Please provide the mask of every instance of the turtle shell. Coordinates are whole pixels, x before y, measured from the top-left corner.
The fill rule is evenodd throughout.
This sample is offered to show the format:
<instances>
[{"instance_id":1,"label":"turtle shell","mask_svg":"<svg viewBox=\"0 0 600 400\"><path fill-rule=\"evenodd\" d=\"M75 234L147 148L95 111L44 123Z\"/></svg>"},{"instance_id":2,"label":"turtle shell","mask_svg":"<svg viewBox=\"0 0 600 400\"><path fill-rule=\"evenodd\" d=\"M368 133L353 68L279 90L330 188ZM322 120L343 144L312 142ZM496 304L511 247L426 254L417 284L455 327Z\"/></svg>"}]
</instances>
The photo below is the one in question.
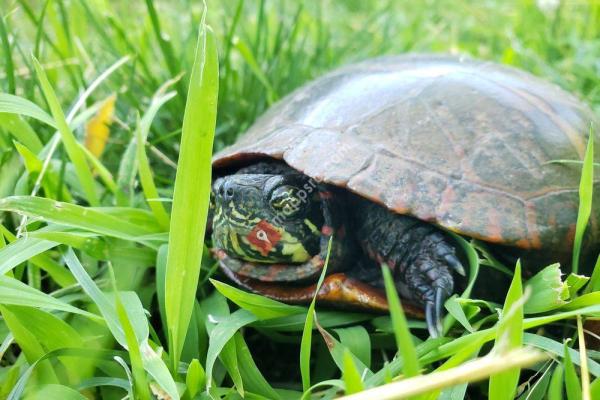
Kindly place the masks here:
<instances>
[{"instance_id":1,"label":"turtle shell","mask_svg":"<svg viewBox=\"0 0 600 400\"><path fill-rule=\"evenodd\" d=\"M572 246L578 207L578 192L581 164L552 161L583 159L591 123L596 117L586 105L558 87L519 70L493 63L449 56L407 55L373 59L336 70L298 89L280 101L261 117L238 142L214 155L213 164L216 171L267 157L280 159L318 181L343 187L401 214L407 214L467 236L529 250L549 249L567 253ZM597 235L599 212L593 211L588 232Z\"/></svg>"}]
</instances>

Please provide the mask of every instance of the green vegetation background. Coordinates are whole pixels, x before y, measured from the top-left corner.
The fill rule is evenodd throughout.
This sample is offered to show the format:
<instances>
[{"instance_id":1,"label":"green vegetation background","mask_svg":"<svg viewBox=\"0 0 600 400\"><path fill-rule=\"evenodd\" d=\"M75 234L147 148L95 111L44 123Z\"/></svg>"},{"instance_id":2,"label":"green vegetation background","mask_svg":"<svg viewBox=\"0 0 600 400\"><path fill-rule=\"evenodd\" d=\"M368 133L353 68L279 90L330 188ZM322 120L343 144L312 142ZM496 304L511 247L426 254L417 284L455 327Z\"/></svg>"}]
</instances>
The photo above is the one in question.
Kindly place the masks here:
<instances>
[{"instance_id":1,"label":"green vegetation background","mask_svg":"<svg viewBox=\"0 0 600 400\"><path fill-rule=\"evenodd\" d=\"M335 379L320 389L322 397L333 397L340 386L346 393L383 384L402 371L402 358L387 364L406 332L396 319L319 310L318 324L331 332L339 346L328 350L315 330L311 360L309 334L304 334L307 309L273 304L221 285L217 293L208 279L217 269L205 250L188 339L181 351L181 365L169 350L162 289L167 268L165 236L176 171L186 101L203 7L200 1L0 0L0 91L30 100L51 115L54 125L6 113L16 100L2 97L0 112L0 200L0 270L4 276L0 281L0 398L24 393L30 397L78 398L78 393L105 398L120 398L127 392L139 399L177 389L186 397L202 396L208 381L213 396L298 397L305 385ZM467 55L519 67L554 82L600 110L600 1L585 1L285 1L208 1L207 23L214 32L219 58L219 88L215 140L216 150L234 141L266 108L298 86L339 65L379 55L412 52L441 52ZM574 320L542 332L528 333L518 341L549 351L557 361L547 361L522 373L518 391L526 398L543 398L565 392L571 400L586 392L586 374L592 374L592 393L598 393L598 354L589 350L589 365L583 366L576 350L562 348L562 338L577 337ZM498 330L484 331L498 319L493 310L454 326L453 337L465 335L464 340L424 341L414 338L418 348L406 376L418 366L430 372L445 360L447 369L488 351L483 342L493 340ZM86 141L86 124L112 95L116 95L114 118L106 145L93 169L96 179L92 188L84 186L85 154L73 143L68 147L69 130L80 143ZM60 119L58 104L67 113L94 80L107 70L112 72L86 99L78 116L61 130L64 146L58 146L37 193L42 200L9 197L31 194ZM597 296L582 296L575 305L553 309L543 322L523 318L504 323L520 331L574 315L596 315ZM495 391L500 377L487 389L486 384L471 387L469 395L507 398ZM514 285L504 307L519 310L517 289ZM444 392L446 398L464 398L466 385ZM110 293L116 284L120 296L97 294L96 285ZM32 107L21 104L15 114L30 115ZM145 200L151 197L165 199L163 208ZM135 136L147 137L147 145L136 148ZM94 209L68 207L68 203L103 207ZM208 110L199 110L197 117L209 122ZM28 215L28 226L21 226L21 214ZM409 326L423 329L421 321L409 322ZM153 180L157 189L143 183L144 178ZM473 313L472 303L458 308ZM598 281L587 294L597 295ZM90 198L90 192L100 193L97 202ZM209 93L210 87L204 85L199 93ZM148 325L142 307L150 312ZM226 297L242 307L228 305ZM58 102L48 93L53 87ZM461 321L460 310L452 315Z\"/></svg>"}]
</instances>

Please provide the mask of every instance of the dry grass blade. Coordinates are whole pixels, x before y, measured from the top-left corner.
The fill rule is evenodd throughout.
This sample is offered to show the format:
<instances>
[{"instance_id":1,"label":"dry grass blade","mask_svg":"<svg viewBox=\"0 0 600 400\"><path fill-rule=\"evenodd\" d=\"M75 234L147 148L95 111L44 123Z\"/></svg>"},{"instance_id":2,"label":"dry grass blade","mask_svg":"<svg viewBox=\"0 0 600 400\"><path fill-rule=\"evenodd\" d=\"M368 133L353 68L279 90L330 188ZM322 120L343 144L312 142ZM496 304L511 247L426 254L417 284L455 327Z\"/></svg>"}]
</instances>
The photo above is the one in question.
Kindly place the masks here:
<instances>
[{"instance_id":1,"label":"dry grass blade","mask_svg":"<svg viewBox=\"0 0 600 400\"><path fill-rule=\"evenodd\" d=\"M426 393L435 390L456 385L462 383L477 381L488 378L490 375L500 373L515 368L521 368L533 365L548 358L544 353L530 349L519 349L500 355L492 355L477 359L448 370L415 377L392 383L364 391L360 393L341 398L347 400L361 400L372 399L385 400L400 399Z\"/></svg>"}]
</instances>

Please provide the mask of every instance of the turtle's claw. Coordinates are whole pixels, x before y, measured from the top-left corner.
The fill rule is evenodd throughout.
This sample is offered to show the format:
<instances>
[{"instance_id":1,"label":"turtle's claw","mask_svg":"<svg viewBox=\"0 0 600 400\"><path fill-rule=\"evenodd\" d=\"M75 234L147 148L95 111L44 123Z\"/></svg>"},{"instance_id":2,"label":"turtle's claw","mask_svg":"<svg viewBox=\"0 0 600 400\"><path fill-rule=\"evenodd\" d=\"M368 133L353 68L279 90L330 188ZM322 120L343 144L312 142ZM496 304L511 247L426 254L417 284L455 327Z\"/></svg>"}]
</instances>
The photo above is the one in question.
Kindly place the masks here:
<instances>
[{"instance_id":1,"label":"turtle's claw","mask_svg":"<svg viewBox=\"0 0 600 400\"><path fill-rule=\"evenodd\" d=\"M453 254L446 254L444 258L448 265L457 273L462 276L466 276L466 273L464 268L458 258Z\"/></svg>"},{"instance_id":2,"label":"turtle's claw","mask_svg":"<svg viewBox=\"0 0 600 400\"><path fill-rule=\"evenodd\" d=\"M443 335L442 321L443 311L443 307L445 296L443 289L437 288L435 294L435 301L427 301L425 306L426 316L426 322L429 333L431 337L435 338L439 337Z\"/></svg>"},{"instance_id":3,"label":"turtle's claw","mask_svg":"<svg viewBox=\"0 0 600 400\"><path fill-rule=\"evenodd\" d=\"M427 328L431 337L436 338L441 336L441 332L439 328L439 324L438 317L436 312L434 302L427 302L425 311Z\"/></svg>"}]
</instances>

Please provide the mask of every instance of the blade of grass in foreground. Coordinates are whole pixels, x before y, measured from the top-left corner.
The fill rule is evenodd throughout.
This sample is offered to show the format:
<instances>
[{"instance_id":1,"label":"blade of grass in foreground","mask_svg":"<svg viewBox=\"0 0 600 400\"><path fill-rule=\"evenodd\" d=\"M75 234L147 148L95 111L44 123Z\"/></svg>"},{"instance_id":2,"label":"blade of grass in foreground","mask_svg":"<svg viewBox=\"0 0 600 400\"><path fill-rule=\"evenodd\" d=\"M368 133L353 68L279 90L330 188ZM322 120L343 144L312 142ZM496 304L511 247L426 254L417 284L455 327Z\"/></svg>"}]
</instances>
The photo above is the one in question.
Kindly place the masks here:
<instances>
[{"instance_id":1,"label":"blade of grass in foreground","mask_svg":"<svg viewBox=\"0 0 600 400\"><path fill-rule=\"evenodd\" d=\"M85 154L78 145L75 137L68 124L57 97L42 67L37 59L33 56L33 63L45 97L50 107L52 115L54 119L62 140L65 149L75 168L75 171L88 201L91 205L95 206L99 205L99 199L96 190L93 176L90 168L86 161Z\"/></svg>"},{"instance_id":2,"label":"blade of grass in foreground","mask_svg":"<svg viewBox=\"0 0 600 400\"><path fill-rule=\"evenodd\" d=\"M205 24L206 7L199 27L200 28L183 121L180 153L174 188L173 206L170 227L166 274L165 304L172 371L176 373L187 330L191 316L199 277L208 209L211 179L211 156L216 120L216 110L218 90L218 61L216 43L213 32Z\"/></svg>"},{"instance_id":3,"label":"blade of grass in foreground","mask_svg":"<svg viewBox=\"0 0 600 400\"><path fill-rule=\"evenodd\" d=\"M547 359L547 356L533 349L517 349L501 355L491 355L467 362L449 370L432 373L394 382L341 398L345 400L361 400L374 399L383 400L402 399L467 382L475 382L486 378L492 374L496 374L516 368L526 367Z\"/></svg>"},{"instance_id":4,"label":"blade of grass in foreground","mask_svg":"<svg viewBox=\"0 0 600 400\"><path fill-rule=\"evenodd\" d=\"M593 158L594 160L593 141L594 130L590 125L590 132L585 156L582 168L579 191L579 209L577 218L572 261L572 269L573 273L578 273L579 260L584 232L587 226L589 218L591 214L593 189L594 183Z\"/></svg>"},{"instance_id":5,"label":"blade of grass in foreground","mask_svg":"<svg viewBox=\"0 0 600 400\"><path fill-rule=\"evenodd\" d=\"M301 339L300 356L300 368L303 390L305 394L310 390L310 358L312 335L314 312L317 294L318 294L325 277L329 260L333 236L329 239L327 255L323 269L316 286L315 293L308 309Z\"/></svg>"},{"instance_id":6,"label":"blade of grass in foreground","mask_svg":"<svg viewBox=\"0 0 600 400\"><path fill-rule=\"evenodd\" d=\"M519 260L517 262L512 282L507 294L500 321L499 320L494 350L502 354L502 353L521 347L523 340L523 308L524 300L522 296L521 266ZM519 379L520 370L517 368L507 370L500 374L490 376L489 389L489 398L492 400L505 400L514 399Z\"/></svg>"},{"instance_id":7,"label":"blade of grass in foreground","mask_svg":"<svg viewBox=\"0 0 600 400\"><path fill-rule=\"evenodd\" d=\"M580 373L582 382L582 392L584 400L591 400L590 385L590 380L588 366L588 358L586 350L585 337L583 330L583 324L581 316L577 316L578 341L580 353L581 369Z\"/></svg>"},{"instance_id":8,"label":"blade of grass in foreground","mask_svg":"<svg viewBox=\"0 0 600 400\"><path fill-rule=\"evenodd\" d=\"M386 294L388 301L395 337L399 353L404 360L403 371L405 377L412 377L420 374L420 367L417 355L408 326L393 279L388 267L384 265L382 269L384 280Z\"/></svg>"}]
</instances>

